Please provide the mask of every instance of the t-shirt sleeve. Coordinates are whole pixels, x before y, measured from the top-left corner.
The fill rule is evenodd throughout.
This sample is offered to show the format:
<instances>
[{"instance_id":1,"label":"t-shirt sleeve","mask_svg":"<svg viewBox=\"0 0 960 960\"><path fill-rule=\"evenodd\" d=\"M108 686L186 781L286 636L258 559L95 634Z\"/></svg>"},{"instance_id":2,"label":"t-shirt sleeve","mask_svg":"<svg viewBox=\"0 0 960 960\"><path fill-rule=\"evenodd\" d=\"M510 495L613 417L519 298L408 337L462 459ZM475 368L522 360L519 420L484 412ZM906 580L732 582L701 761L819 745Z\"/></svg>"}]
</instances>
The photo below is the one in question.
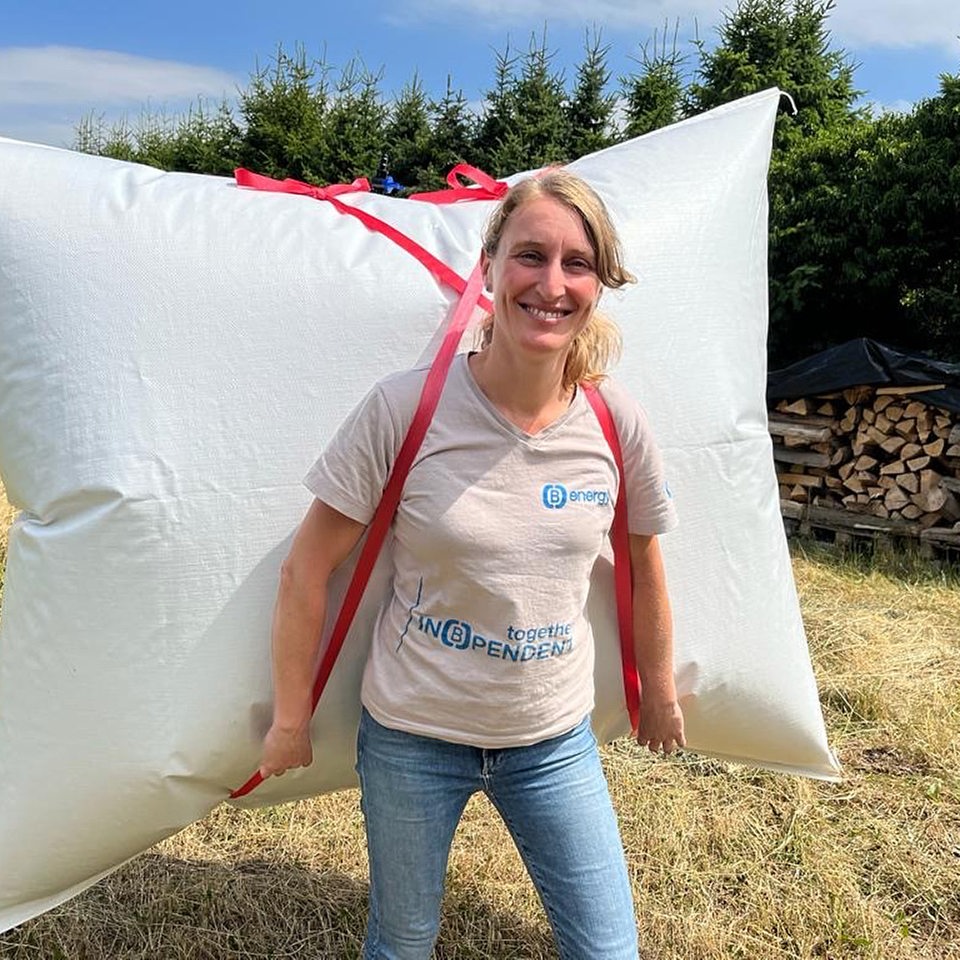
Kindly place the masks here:
<instances>
[{"instance_id":1,"label":"t-shirt sleeve","mask_svg":"<svg viewBox=\"0 0 960 960\"><path fill-rule=\"evenodd\" d=\"M674 528L678 521L675 505L660 451L645 412L639 403L619 384L607 380L602 389L618 431L623 456L629 533L640 535L649 535L665 533Z\"/></svg>"},{"instance_id":2,"label":"t-shirt sleeve","mask_svg":"<svg viewBox=\"0 0 960 960\"><path fill-rule=\"evenodd\" d=\"M378 505L398 451L403 439L402 428L398 422L382 384L377 384L344 420L318 459L305 476L303 483L316 497L352 519L365 524L370 522Z\"/></svg>"}]
</instances>

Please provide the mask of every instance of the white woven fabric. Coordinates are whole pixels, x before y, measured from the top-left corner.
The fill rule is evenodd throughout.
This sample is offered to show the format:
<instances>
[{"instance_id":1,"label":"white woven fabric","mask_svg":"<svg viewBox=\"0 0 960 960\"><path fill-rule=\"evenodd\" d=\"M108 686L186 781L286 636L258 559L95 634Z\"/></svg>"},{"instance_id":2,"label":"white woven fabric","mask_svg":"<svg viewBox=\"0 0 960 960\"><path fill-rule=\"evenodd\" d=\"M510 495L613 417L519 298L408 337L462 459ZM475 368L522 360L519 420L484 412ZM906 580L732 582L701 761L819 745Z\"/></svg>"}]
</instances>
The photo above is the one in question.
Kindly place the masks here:
<instances>
[{"instance_id":1,"label":"white woven fabric","mask_svg":"<svg viewBox=\"0 0 960 960\"><path fill-rule=\"evenodd\" d=\"M269 627L279 564L310 497L299 481L335 427L377 377L413 363L430 350L455 298L406 253L322 201L243 190L224 179L176 174L13 141L0 141L0 471L10 499L23 512L11 533L0 642L0 930L18 924L73 895L140 851L204 815L252 772L270 713ZM677 674L691 748L718 756L816 777L835 778L838 769L827 745L784 539L765 414L766 172L778 92L768 91L572 164L604 196L613 212L639 285L605 297L605 307L622 325L626 350L616 373L644 403L663 450L682 525L663 540L677 630ZM249 800L269 804L351 784L359 676L365 634L384 583L381 568L314 720L314 767L265 784ZM405 231L466 277L475 262L486 201L443 207L360 194L346 198ZM599 564L590 609L599 642L597 732L606 739L624 730L610 568Z\"/></svg>"}]
</instances>

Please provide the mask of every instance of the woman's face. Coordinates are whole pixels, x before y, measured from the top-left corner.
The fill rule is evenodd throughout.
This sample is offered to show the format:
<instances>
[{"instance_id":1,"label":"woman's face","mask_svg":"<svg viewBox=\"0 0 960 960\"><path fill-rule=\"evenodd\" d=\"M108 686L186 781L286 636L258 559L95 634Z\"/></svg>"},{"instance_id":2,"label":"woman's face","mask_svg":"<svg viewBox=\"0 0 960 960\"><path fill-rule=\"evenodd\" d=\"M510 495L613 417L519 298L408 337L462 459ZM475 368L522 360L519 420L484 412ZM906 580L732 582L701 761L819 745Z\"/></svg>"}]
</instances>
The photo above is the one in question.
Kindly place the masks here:
<instances>
[{"instance_id":1,"label":"woman's face","mask_svg":"<svg viewBox=\"0 0 960 960\"><path fill-rule=\"evenodd\" d=\"M530 354L554 353L565 356L573 340L585 326L595 308L601 287L595 271L596 257L579 214L553 198L542 196L525 202L511 214L502 232L496 254L490 257L484 253L481 259L487 288L492 290L494 305L494 338L498 346Z\"/></svg>"}]
</instances>

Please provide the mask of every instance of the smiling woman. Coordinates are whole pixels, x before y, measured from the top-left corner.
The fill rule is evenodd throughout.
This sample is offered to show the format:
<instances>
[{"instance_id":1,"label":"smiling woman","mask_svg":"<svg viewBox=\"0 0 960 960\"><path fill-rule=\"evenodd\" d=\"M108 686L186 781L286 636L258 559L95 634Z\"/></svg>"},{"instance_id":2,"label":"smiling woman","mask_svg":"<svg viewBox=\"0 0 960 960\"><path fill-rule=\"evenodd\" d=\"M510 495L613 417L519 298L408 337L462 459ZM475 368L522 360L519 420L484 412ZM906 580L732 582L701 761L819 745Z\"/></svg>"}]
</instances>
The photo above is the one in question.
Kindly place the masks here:
<instances>
[{"instance_id":1,"label":"smiling woman","mask_svg":"<svg viewBox=\"0 0 960 960\"><path fill-rule=\"evenodd\" d=\"M637 956L636 929L625 860L589 720L593 705L593 636L586 609L592 571L611 529L620 476L604 432L581 388L601 382L618 337L595 313L601 288L630 280L605 206L590 186L572 173L556 170L513 187L494 213L484 238L480 269L494 300L480 352L458 359L404 487L396 516L391 587L383 602L364 676L357 760L372 879L365 957L428 958L437 935L447 859L455 829L470 795L485 792L499 811L523 856L548 914L563 959L632 960ZM265 777L311 763L311 690L329 578L351 552L373 515L425 379L422 367L382 381L350 415L306 478L315 498L283 567L273 629L274 717L259 769ZM642 745L668 753L685 741L674 679L671 615L657 537L676 523L660 459L644 414L620 386L603 383L601 388L623 438L635 610L634 643L644 695L637 738Z\"/></svg>"}]
</instances>

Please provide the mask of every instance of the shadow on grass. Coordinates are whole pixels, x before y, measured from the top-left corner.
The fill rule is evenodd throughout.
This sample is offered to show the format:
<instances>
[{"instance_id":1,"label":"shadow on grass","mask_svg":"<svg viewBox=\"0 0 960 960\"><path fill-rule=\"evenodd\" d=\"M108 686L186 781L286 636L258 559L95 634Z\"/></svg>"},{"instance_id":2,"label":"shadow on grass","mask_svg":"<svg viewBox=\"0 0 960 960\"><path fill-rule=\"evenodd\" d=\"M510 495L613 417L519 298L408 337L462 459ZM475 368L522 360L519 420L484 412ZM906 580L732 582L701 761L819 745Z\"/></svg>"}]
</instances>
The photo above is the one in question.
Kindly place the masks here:
<instances>
[{"instance_id":1,"label":"shadow on grass","mask_svg":"<svg viewBox=\"0 0 960 960\"><path fill-rule=\"evenodd\" d=\"M65 905L0 935L0 958L7 960L262 960L288 958L346 960L360 957L367 909L367 883L339 871L323 872L283 859L255 859L232 863L185 860L147 852ZM492 909L475 885L450 880L436 956L440 960L543 960L556 956L546 924L536 926Z\"/></svg>"}]
</instances>

